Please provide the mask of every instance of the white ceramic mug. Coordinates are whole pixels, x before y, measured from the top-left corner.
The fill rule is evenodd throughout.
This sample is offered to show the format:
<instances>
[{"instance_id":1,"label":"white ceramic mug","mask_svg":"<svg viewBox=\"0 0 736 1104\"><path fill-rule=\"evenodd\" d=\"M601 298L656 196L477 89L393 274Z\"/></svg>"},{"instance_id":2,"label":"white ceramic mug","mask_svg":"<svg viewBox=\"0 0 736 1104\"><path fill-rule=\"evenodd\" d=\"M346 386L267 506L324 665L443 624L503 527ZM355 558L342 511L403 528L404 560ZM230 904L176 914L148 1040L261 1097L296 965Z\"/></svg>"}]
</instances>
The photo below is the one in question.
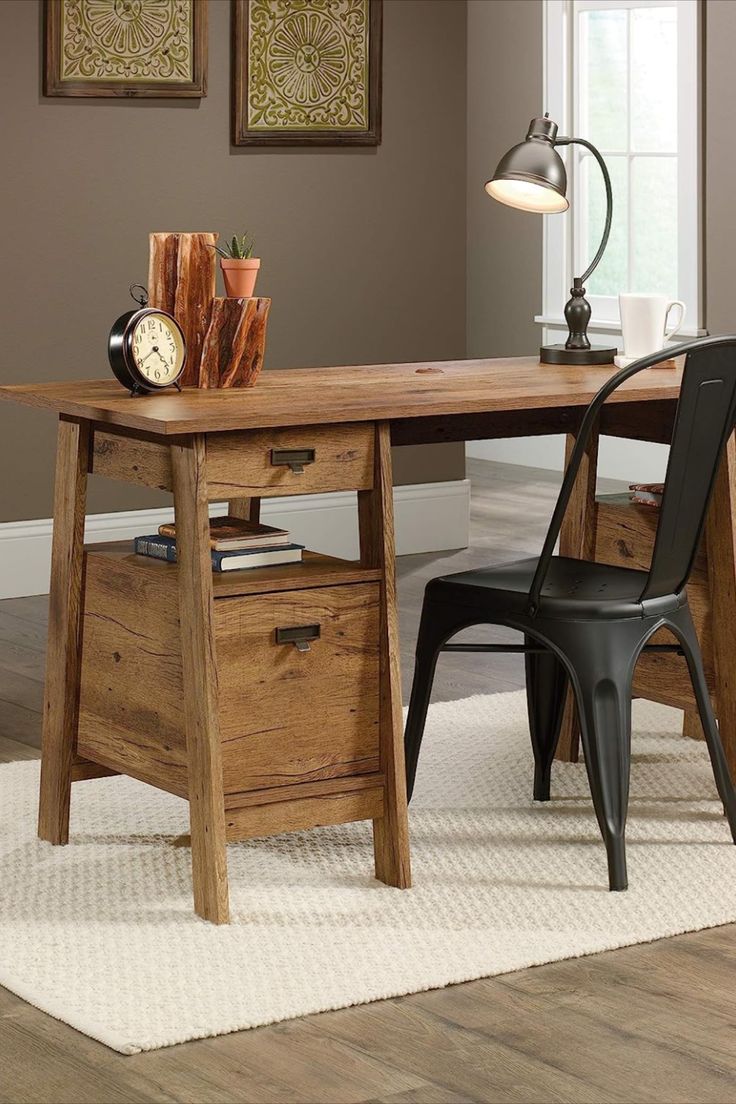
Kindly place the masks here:
<instances>
[{"instance_id":1,"label":"white ceramic mug","mask_svg":"<svg viewBox=\"0 0 736 1104\"><path fill-rule=\"evenodd\" d=\"M668 340L682 327L686 311L685 304L680 300L670 301L665 296L650 294L619 294L619 304L625 357L637 359L655 352L663 348ZM675 325L667 330L667 319L672 308L679 308L679 317Z\"/></svg>"}]
</instances>

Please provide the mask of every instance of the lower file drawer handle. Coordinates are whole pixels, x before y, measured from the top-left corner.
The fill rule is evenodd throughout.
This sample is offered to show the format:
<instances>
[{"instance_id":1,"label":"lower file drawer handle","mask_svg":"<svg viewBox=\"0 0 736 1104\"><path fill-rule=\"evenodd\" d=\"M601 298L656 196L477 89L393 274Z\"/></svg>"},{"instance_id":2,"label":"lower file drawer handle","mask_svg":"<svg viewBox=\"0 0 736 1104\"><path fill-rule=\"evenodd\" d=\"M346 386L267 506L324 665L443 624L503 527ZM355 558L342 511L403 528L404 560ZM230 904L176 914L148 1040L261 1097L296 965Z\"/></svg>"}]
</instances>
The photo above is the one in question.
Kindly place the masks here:
<instances>
[{"instance_id":1,"label":"lower file drawer handle","mask_svg":"<svg viewBox=\"0 0 736 1104\"><path fill-rule=\"evenodd\" d=\"M305 465L314 463L316 452L315 448L271 448L271 466L288 466L293 474L303 474Z\"/></svg>"},{"instance_id":2,"label":"lower file drawer handle","mask_svg":"<svg viewBox=\"0 0 736 1104\"><path fill-rule=\"evenodd\" d=\"M299 626L276 628L275 638L277 644L292 644L301 652L306 652L310 650L310 641L319 639L321 632L321 628L319 624Z\"/></svg>"}]
</instances>

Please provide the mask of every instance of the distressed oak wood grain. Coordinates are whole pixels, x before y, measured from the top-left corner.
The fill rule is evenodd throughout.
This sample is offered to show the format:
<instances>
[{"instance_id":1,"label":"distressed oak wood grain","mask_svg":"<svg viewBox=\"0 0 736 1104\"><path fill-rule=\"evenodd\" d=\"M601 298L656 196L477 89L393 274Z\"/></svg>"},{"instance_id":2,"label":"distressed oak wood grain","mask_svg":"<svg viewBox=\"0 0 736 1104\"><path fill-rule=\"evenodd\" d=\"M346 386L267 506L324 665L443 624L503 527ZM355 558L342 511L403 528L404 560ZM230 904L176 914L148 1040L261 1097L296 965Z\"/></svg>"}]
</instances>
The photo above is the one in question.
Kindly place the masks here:
<instances>
[{"instance_id":1,"label":"distressed oak wood grain","mask_svg":"<svg viewBox=\"0 0 736 1104\"><path fill-rule=\"evenodd\" d=\"M225 432L207 436L207 494L210 499L241 499L365 489L373 484L373 429L370 425L349 424L336 426L314 426L246 432ZM302 472L293 472L287 464L274 464L272 454L274 449L306 449L314 449L314 461L304 464Z\"/></svg>"},{"instance_id":2,"label":"distressed oak wood grain","mask_svg":"<svg viewBox=\"0 0 736 1104\"><path fill-rule=\"evenodd\" d=\"M251 497L249 498L236 498L228 501L228 514L231 516L256 523L260 522L261 510L261 497Z\"/></svg>"},{"instance_id":3,"label":"distressed oak wood grain","mask_svg":"<svg viewBox=\"0 0 736 1104\"><path fill-rule=\"evenodd\" d=\"M138 569L141 557L86 553L86 589L80 698L79 752L87 758L173 792L186 797L188 776L178 596L174 578Z\"/></svg>"},{"instance_id":4,"label":"distressed oak wood grain","mask_svg":"<svg viewBox=\"0 0 736 1104\"><path fill-rule=\"evenodd\" d=\"M204 437L194 436L189 444L172 446L172 459L177 546L178 588L187 755L193 878L195 911L204 918L218 924L229 922L229 907L221 745L218 718L218 682L214 628L212 574L206 489L206 457Z\"/></svg>"},{"instance_id":5,"label":"distressed oak wood grain","mask_svg":"<svg viewBox=\"0 0 736 1104\"><path fill-rule=\"evenodd\" d=\"M68 843L72 766L76 750L81 644L82 573L87 474L89 465L90 425L61 417L58 428L49 608L49 621L43 723L43 751L39 802L38 833L40 838L55 844Z\"/></svg>"},{"instance_id":6,"label":"distressed oak wood grain","mask_svg":"<svg viewBox=\"0 0 736 1104\"><path fill-rule=\"evenodd\" d=\"M359 528L361 561L366 566L379 567L383 575L380 593L380 766L386 777L384 815L373 822L376 876L388 884L401 888L410 888L411 876L404 751L396 585L390 429L386 422L376 425L374 480L372 490L358 493Z\"/></svg>"},{"instance_id":7,"label":"distressed oak wood grain","mask_svg":"<svg viewBox=\"0 0 736 1104\"><path fill-rule=\"evenodd\" d=\"M347 791L320 796L304 797L281 803L272 803L228 809L226 813L226 829L228 841L234 841L306 829L319 826L380 818L384 815L384 786L374 786L363 790Z\"/></svg>"},{"instance_id":8,"label":"distressed oak wood grain","mask_svg":"<svg viewBox=\"0 0 736 1104\"><path fill-rule=\"evenodd\" d=\"M535 357L267 371L263 373L254 389L187 389L180 395L174 392L132 398L112 379L0 387L0 398L96 421L127 426L161 434L173 434L383 420L396 420L509 411L575 409L586 407L610 374L610 367L541 366ZM677 400L681 376L680 368L665 372L654 370L642 371L618 389L605 409L612 410L618 405Z\"/></svg>"},{"instance_id":9,"label":"distressed oak wood grain","mask_svg":"<svg viewBox=\"0 0 736 1104\"><path fill-rule=\"evenodd\" d=\"M218 658L220 727L223 744L224 791L228 794L333 777L375 772L379 769L379 585L370 583L219 600L215 603L215 628ZM293 643L276 643L276 629L299 626L318 626L319 638L309 642L309 650L301 653Z\"/></svg>"},{"instance_id":10,"label":"distressed oak wood grain","mask_svg":"<svg viewBox=\"0 0 736 1104\"><path fill-rule=\"evenodd\" d=\"M220 598L322 587L348 583L378 582L381 577L380 569L365 567L355 561L348 561L305 550L303 561L296 568L294 564L221 573L211 573L213 594L216 599ZM179 577L178 565L152 558L135 556L128 542L117 542L109 544L89 546L88 552L103 555L108 559L124 561L132 573L149 577L155 586L171 591L175 602Z\"/></svg>"},{"instance_id":11,"label":"distressed oak wood grain","mask_svg":"<svg viewBox=\"0 0 736 1104\"><path fill-rule=\"evenodd\" d=\"M229 500L234 503L231 513L255 520L260 518L260 497L365 489L373 484L373 426L358 423L354 424L216 433L207 436L207 497L209 501ZM98 425L94 430L89 469L91 473L133 484L171 491L173 482L169 441L151 434L127 428L102 429ZM292 471L288 464L274 464L273 449L314 449L314 461L305 464L301 472Z\"/></svg>"},{"instance_id":12,"label":"distressed oak wood grain","mask_svg":"<svg viewBox=\"0 0 736 1104\"><path fill-rule=\"evenodd\" d=\"M173 487L170 450L169 444L152 435L138 431L112 432L96 426L93 431L92 446L90 457L90 472L107 478L170 492Z\"/></svg>"}]
</instances>

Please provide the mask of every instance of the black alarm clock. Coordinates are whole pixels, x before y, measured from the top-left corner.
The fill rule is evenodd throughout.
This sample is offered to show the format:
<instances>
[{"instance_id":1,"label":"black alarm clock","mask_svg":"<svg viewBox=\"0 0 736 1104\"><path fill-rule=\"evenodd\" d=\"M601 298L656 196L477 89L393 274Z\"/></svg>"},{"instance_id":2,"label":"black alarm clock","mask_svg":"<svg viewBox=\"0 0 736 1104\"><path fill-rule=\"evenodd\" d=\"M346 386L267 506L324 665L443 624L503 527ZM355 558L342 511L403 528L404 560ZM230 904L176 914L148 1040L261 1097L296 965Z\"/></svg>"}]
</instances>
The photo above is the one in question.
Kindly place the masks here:
<instances>
[{"instance_id":1,"label":"black alarm clock","mask_svg":"<svg viewBox=\"0 0 736 1104\"><path fill-rule=\"evenodd\" d=\"M148 307L148 292L140 285L131 285L130 294L139 307L120 316L111 329L108 344L109 363L117 380L134 395L150 393L172 386L181 391L179 383L186 361L186 345L183 332L173 315L161 309Z\"/></svg>"}]
</instances>

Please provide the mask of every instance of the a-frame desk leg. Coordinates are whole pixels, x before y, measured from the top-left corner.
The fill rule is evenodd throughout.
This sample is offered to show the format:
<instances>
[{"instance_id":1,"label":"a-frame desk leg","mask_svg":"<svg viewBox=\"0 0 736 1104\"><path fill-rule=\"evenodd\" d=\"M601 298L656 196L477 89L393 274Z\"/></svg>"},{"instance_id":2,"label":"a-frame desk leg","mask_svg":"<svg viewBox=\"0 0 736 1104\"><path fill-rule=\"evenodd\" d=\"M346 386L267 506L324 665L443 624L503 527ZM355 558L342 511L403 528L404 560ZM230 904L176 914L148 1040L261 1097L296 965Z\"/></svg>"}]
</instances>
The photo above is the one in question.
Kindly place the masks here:
<instances>
[{"instance_id":1,"label":"a-frame desk leg","mask_svg":"<svg viewBox=\"0 0 736 1104\"><path fill-rule=\"evenodd\" d=\"M229 905L222 761L218 716L217 677L213 617L213 593L206 476L206 444L204 436L196 435L185 443L171 446L176 528L185 723L188 761L192 867L195 911L206 920L220 924L229 922Z\"/></svg>"},{"instance_id":2,"label":"a-frame desk leg","mask_svg":"<svg viewBox=\"0 0 736 1104\"><path fill-rule=\"evenodd\" d=\"M410 888L411 881L406 784L403 743L403 726L396 594L395 551L390 431L388 423L379 423L376 428L373 490L358 493L361 563L380 568L382 572L380 607L380 765L385 777L384 816L373 821L376 878L388 884L400 888Z\"/></svg>"},{"instance_id":3,"label":"a-frame desk leg","mask_svg":"<svg viewBox=\"0 0 736 1104\"><path fill-rule=\"evenodd\" d=\"M260 515L261 501L260 497L252 497L254 498L236 499L228 501L228 515L256 523L260 522Z\"/></svg>"},{"instance_id":4,"label":"a-frame desk leg","mask_svg":"<svg viewBox=\"0 0 736 1104\"><path fill-rule=\"evenodd\" d=\"M72 769L77 737L81 653L81 618L83 550L87 479L91 433L89 422L69 419L63 416L59 420L55 484L48 632L38 827L38 837L54 844L68 843Z\"/></svg>"}]
</instances>

